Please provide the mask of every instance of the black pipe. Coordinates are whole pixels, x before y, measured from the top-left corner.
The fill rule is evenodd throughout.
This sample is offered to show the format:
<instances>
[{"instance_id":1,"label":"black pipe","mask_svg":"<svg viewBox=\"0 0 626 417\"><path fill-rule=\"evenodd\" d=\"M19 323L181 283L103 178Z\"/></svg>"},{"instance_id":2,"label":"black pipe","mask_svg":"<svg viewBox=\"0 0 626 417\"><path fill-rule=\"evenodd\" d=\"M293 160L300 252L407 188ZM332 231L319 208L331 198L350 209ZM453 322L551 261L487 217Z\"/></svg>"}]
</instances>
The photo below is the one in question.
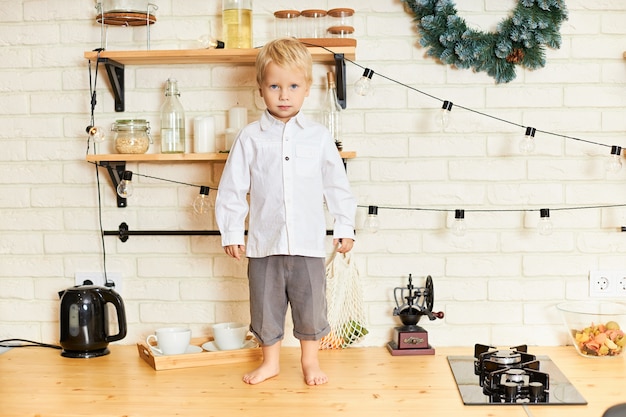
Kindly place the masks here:
<instances>
[{"instance_id":1,"label":"black pipe","mask_svg":"<svg viewBox=\"0 0 626 417\"><path fill-rule=\"evenodd\" d=\"M130 231L128 225L123 221L119 226L118 230L110 231L103 231L103 236L118 236L122 242L126 242L131 235L140 236L219 236L220 232L217 230L179 230L171 231L159 230L137 231ZM332 236L333 232L332 230L327 230L325 235ZM246 230L245 234L247 234Z\"/></svg>"}]
</instances>

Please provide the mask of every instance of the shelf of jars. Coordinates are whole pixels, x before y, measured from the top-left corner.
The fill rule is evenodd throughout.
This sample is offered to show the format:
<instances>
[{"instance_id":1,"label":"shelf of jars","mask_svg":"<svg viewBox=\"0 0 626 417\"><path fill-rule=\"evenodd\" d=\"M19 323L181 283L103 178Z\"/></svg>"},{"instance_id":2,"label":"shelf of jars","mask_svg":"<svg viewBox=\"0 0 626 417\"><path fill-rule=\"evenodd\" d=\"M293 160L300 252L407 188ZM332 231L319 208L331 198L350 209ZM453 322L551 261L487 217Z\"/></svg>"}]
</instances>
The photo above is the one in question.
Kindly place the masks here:
<instances>
[{"instance_id":1,"label":"shelf of jars","mask_svg":"<svg viewBox=\"0 0 626 417\"><path fill-rule=\"evenodd\" d=\"M123 112L125 108L125 65L164 65L187 64L210 64L221 63L245 65L250 65L254 63L258 54L258 48L248 49L198 49L176 50L131 50L121 51L98 50L84 52L84 57L89 60L104 65L113 91L115 112ZM342 108L346 107L345 59L355 60L356 39L350 38L304 38L299 40L309 48L314 62L321 63L334 64L337 84L337 95Z\"/></svg>"},{"instance_id":2,"label":"shelf of jars","mask_svg":"<svg viewBox=\"0 0 626 417\"><path fill-rule=\"evenodd\" d=\"M126 164L130 162L171 163L184 163L203 162L216 163L225 162L228 157L228 152L220 152L216 153L181 153L149 154L93 154L87 155L86 160L106 169L109 175L113 189L116 190L126 170ZM347 169L347 160L356 158L356 151L340 151L340 155ZM121 208L127 206L127 202L126 198L117 195L117 206Z\"/></svg>"}]
</instances>

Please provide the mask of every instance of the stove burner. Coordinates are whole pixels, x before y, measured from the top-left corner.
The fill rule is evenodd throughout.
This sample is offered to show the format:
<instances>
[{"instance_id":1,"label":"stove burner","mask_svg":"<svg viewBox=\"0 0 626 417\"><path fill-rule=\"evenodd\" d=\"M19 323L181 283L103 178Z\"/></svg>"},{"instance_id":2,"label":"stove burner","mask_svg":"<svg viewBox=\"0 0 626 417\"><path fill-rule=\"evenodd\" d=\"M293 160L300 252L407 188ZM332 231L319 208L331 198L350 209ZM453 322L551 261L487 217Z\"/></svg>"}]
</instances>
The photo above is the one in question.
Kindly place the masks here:
<instances>
[{"instance_id":1,"label":"stove burner","mask_svg":"<svg viewBox=\"0 0 626 417\"><path fill-rule=\"evenodd\" d=\"M494 347L476 344L475 349L474 373L479 376L479 383L483 390L484 395L489 396L492 402L516 403L532 402L533 403L548 402L549 394L549 374L539 371L540 364L535 355L527 354L527 345L522 345L503 350L499 350Z\"/></svg>"}]
</instances>

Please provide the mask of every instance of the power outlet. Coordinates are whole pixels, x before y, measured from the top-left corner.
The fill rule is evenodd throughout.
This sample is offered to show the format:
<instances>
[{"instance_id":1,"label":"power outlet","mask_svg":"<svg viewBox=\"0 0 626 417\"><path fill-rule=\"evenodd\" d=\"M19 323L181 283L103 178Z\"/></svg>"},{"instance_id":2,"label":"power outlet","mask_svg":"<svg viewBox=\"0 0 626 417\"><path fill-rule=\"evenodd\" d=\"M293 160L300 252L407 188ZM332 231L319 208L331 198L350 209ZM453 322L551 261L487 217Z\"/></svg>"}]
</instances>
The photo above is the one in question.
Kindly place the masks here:
<instances>
[{"instance_id":1,"label":"power outlet","mask_svg":"<svg viewBox=\"0 0 626 417\"><path fill-rule=\"evenodd\" d=\"M75 285L82 285L87 280L91 281L95 285L105 287L110 287L114 289L118 294L122 295L122 274L114 272L107 272L107 279L105 280L104 273L100 272L75 272Z\"/></svg>"},{"instance_id":2,"label":"power outlet","mask_svg":"<svg viewBox=\"0 0 626 417\"><path fill-rule=\"evenodd\" d=\"M599 270L595 271L590 271L589 278L589 293L590 297L604 297L611 298L626 297L626 271L608 270Z\"/></svg>"}]
</instances>

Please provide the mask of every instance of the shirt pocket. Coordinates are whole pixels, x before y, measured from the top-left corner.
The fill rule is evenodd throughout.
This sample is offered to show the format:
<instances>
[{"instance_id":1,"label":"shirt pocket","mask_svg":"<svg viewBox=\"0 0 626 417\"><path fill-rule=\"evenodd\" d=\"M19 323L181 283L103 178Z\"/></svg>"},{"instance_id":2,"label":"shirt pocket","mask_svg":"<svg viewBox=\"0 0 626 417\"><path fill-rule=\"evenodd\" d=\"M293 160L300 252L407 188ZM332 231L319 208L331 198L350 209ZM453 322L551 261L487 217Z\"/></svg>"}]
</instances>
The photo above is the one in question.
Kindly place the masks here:
<instances>
[{"instance_id":1,"label":"shirt pocket","mask_svg":"<svg viewBox=\"0 0 626 417\"><path fill-rule=\"evenodd\" d=\"M301 144L296 146L295 150L296 158L296 173L301 176L306 177L314 177L320 175L319 159L320 151L318 147L314 146L302 145Z\"/></svg>"}]
</instances>

